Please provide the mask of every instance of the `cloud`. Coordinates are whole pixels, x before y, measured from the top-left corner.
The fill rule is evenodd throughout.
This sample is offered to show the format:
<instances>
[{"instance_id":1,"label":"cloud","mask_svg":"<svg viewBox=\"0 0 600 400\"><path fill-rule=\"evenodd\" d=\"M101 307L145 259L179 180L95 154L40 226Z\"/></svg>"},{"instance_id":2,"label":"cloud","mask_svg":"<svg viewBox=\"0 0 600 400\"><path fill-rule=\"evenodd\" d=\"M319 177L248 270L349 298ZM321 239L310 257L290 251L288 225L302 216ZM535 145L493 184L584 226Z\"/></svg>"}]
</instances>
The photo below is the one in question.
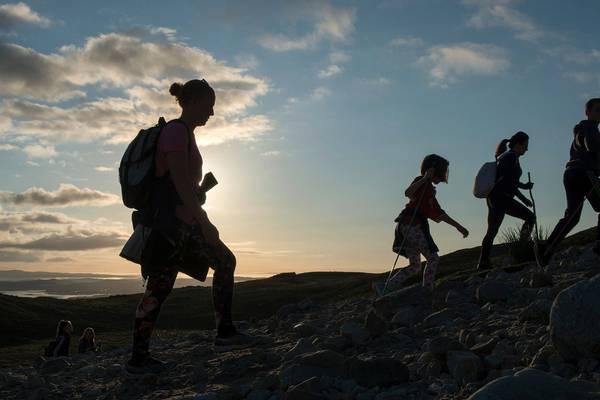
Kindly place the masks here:
<instances>
[{"instance_id":1,"label":"cloud","mask_svg":"<svg viewBox=\"0 0 600 400\"><path fill-rule=\"evenodd\" d=\"M344 70L343 68L337 65L329 65L326 69L319 71L318 76L322 79L329 78L342 73Z\"/></svg>"},{"instance_id":2,"label":"cloud","mask_svg":"<svg viewBox=\"0 0 600 400\"><path fill-rule=\"evenodd\" d=\"M73 258L61 256L57 256L59 257L50 257L45 259L44 261L47 262L66 262L75 261Z\"/></svg>"},{"instance_id":3,"label":"cloud","mask_svg":"<svg viewBox=\"0 0 600 400\"><path fill-rule=\"evenodd\" d=\"M103 172L111 172L115 171L115 168L112 167L98 166L94 168L96 171Z\"/></svg>"},{"instance_id":4,"label":"cloud","mask_svg":"<svg viewBox=\"0 0 600 400\"><path fill-rule=\"evenodd\" d=\"M320 100L328 96L332 93L330 89L323 87L318 87L313 90L310 97L316 100Z\"/></svg>"},{"instance_id":5,"label":"cloud","mask_svg":"<svg viewBox=\"0 0 600 400\"><path fill-rule=\"evenodd\" d=\"M334 64L345 63L351 60L351 56L345 52L341 51L334 51L329 54L329 59L330 63Z\"/></svg>"},{"instance_id":6,"label":"cloud","mask_svg":"<svg viewBox=\"0 0 600 400\"><path fill-rule=\"evenodd\" d=\"M51 22L48 18L43 17L34 11L25 3L20 2L13 4L4 4L0 5L0 30L5 31L11 30L18 25L24 23L28 23L42 27L46 27L50 26Z\"/></svg>"},{"instance_id":7,"label":"cloud","mask_svg":"<svg viewBox=\"0 0 600 400\"><path fill-rule=\"evenodd\" d=\"M425 43L423 39L416 37L406 36L408 37L398 37L394 39L391 40L389 44L393 47L420 47L424 45Z\"/></svg>"},{"instance_id":8,"label":"cloud","mask_svg":"<svg viewBox=\"0 0 600 400\"><path fill-rule=\"evenodd\" d=\"M428 51L426 55L419 58L416 64L421 67L427 70L433 86L447 87L457 82L462 78L470 76L490 76L497 75L510 68L510 62L507 51L496 46L471 43L461 43L452 45L431 47Z\"/></svg>"},{"instance_id":9,"label":"cloud","mask_svg":"<svg viewBox=\"0 0 600 400\"><path fill-rule=\"evenodd\" d=\"M515 36L519 39L531 42L536 42L545 35L542 29L530 18L526 15L513 8L513 6L519 0L463 0L463 4L475 8L475 12L469 17L468 25L479 29L489 27L505 27L515 32Z\"/></svg>"},{"instance_id":10,"label":"cloud","mask_svg":"<svg viewBox=\"0 0 600 400\"><path fill-rule=\"evenodd\" d=\"M69 73L66 60L61 56L52 54L48 55L40 53L32 49L10 43L0 42L0 74L3 78L0 82L0 95L9 96L18 96L53 101L60 101L78 97L84 97L85 93L74 86L67 78Z\"/></svg>"},{"instance_id":11,"label":"cloud","mask_svg":"<svg viewBox=\"0 0 600 400\"><path fill-rule=\"evenodd\" d=\"M271 151L267 151L260 154L260 155L264 157L268 157L277 158L283 155L283 154L281 151L277 150L273 150Z\"/></svg>"},{"instance_id":12,"label":"cloud","mask_svg":"<svg viewBox=\"0 0 600 400\"><path fill-rule=\"evenodd\" d=\"M0 144L0 151L9 151L17 149L17 147L13 145L9 144Z\"/></svg>"},{"instance_id":13,"label":"cloud","mask_svg":"<svg viewBox=\"0 0 600 400\"><path fill-rule=\"evenodd\" d=\"M44 54L16 44L0 43L0 96L6 97L0 106L0 132L10 132L26 140L52 139L53 143L66 142L88 142L99 140L112 144L127 142L143 127L156 122L157 116L179 113L178 106L168 91L171 82L201 77L207 79L215 89L217 96L215 115L220 117L219 126L227 125L231 121L228 140L247 139L248 129L243 129L238 137L236 130L241 119L249 116L249 109L257 105L258 99L269 91L267 80L247 74L245 69L228 66L204 50L175 41L149 41L145 38L121 33L110 33L88 38L81 47L64 45L57 54ZM65 106L55 105L60 101L86 97L88 88L99 89L99 97ZM111 90L111 97L101 97L104 89ZM210 135L210 122L204 131ZM254 131L255 137L266 132ZM271 124L261 124L267 128Z\"/></svg>"},{"instance_id":14,"label":"cloud","mask_svg":"<svg viewBox=\"0 0 600 400\"><path fill-rule=\"evenodd\" d=\"M18 251L2 250L0 253L0 262L37 262L41 260L39 256L36 255L29 252Z\"/></svg>"},{"instance_id":15,"label":"cloud","mask_svg":"<svg viewBox=\"0 0 600 400\"><path fill-rule=\"evenodd\" d=\"M51 145L41 146L43 145L34 144L36 145L31 145L25 146L23 150L29 158L43 158L45 159L53 157L57 155L55 148Z\"/></svg>"},{"instance_id":16,"label":"cloud","mask_svg":"<svg viewBox=\"0 0 600 400\"><path fill-rule=\"evenodd\" d=\"M55 207L61 207L81 205L94 206L105 206L115 204L120 202L120 197L116 195L86 188L79 188L71 184L62 183L56 191L50 192L38 187L33 187L28 189L21 193L5 192L0 192L0 203L13 206Z\"/></svg>"},{"instance_id":17,"label":"cloud","mask_svg":"<svg viewBox=\"0 0 600 400\"><path fill-rule=\"evenodd\" d=\"M296 37L292 37L281 34L269 35L265 35L259 39L259 44L265 48L277 52L281 52L297 50L304 50L316 47L321 41L326 40L336 42L347 40L349 36L354 30L355 13L354 9L348 8L338 8L334 7L325 1L319 2L310 1L303 3L303 7L297 10L300 19L307 20L311 26L311 31L304 36Z\"/></svg>"},{"instance_id":18,"label":"cloud","mask_svg":"<svg viewBox=\"0 0 600 400\"><path fill-rule=\"evenodd\" d=\"M383 77L376 77L378 78L366 79L362 80L362 83L373 86L388 86L394 83L393 81L387 78Z\"/></svg>"},{"instance_id":19,"label":"cloud","mask_svg":"<svg viewBox=\"0 0 600 400\"><path fill-rule=\"evenodd\" d=\"M93 233L89 232L71 232L64 234L52 234L33 240L22 242L0 241L0 249L17 249L34 250L57 251L78 251L118 247L123 245L127 237L118 232Z\"/></svg>"}]
</instances>

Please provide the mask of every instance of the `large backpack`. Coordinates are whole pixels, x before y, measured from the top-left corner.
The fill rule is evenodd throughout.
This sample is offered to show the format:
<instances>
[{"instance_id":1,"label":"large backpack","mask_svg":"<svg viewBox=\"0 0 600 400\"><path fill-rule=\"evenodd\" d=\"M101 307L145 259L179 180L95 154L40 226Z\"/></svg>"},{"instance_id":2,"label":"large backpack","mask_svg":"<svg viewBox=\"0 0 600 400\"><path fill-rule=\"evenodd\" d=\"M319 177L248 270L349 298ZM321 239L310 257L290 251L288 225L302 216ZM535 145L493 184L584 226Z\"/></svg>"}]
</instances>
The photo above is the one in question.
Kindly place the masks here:
<instances>
[{"instance_id":1,"label":"large backpack","mask_svg":"<svg viewBox=\"0 0 600 400\"><path fill-rule=\"evenodd\" d=\"M143 209L149 206L154 181L156 148L160 134L166 123L164 118L160 117L158 123L154 126L140 131L128 146L122 157L119 168L119 180L121 187L122 199L125 206L139 210Z\"/></svg>"},{"instance_id":2,"label":"large backpack","mask_svg":"<svg viewBox=\"0 0 600 400\"><path fill-rule=\"evenodd\" d=\"M478 172L475 178L473 188L473 193L475 197L480 198L487 198L493 189L495 185L496 181L497 167L497 161L488 162L483 165Z\"/></svg>"}]
</instances>

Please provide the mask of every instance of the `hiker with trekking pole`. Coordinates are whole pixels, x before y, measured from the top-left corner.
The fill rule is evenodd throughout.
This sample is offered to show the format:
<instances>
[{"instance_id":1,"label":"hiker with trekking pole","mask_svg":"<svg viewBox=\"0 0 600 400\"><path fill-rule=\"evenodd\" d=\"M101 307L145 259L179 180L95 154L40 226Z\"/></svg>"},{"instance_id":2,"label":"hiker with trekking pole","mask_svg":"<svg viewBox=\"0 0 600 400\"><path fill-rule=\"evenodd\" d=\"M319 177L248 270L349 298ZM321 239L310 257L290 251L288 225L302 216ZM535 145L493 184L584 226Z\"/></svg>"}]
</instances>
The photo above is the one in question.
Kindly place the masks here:
<instances>
[{"instance_id":1,"label":"hiker with trekking pole","mask_svg":"<svg viewBox=\"0 0 600 400\"><path fill-rule=\"evenodd\" d=\"M428 218L438 222L445 222L454 227L466 238L469 233L466 228L446 214L437 201L435 185L441 182L448 182L449 162L441 156L434 154L425 156L421 164L421 175L415 178L405 192L409 200L404 209L395 220L396 224L393 251L398 254L386 281L374 284L374 289L380 297L388 292L398 289L407 278L421 270L421 253L427 261L423 273L422 286L432 291L439 259L438 249L430 233ZM395 267L400 255L409 259L409 265L401 269L394 274Z\"/></svg>"},{"instance_id":2,"label":"hiker with trekking pole","mask_svg":"<svg viewBox=\"0 0 600 400\"><path fill-rule=\"evenodd\" d=\"M570 158L566 165L563 178L567 201L567 208L563 217L557 224L544 244L538 246L537 255L542 266L546 266L549 262L558 245L579 222L586 198L596 213L600 213L600 188L598 177L600 173L600 133L598 129L600 122L600 98L593 98L586 103L585 110L587 119L580 122L573 128L573 139L570 149ZM593 249L596 254L600 254L600 214L598 219L596 244Z\"/></svg>"},{"instance_id":3,"label":"hiker with trekking pole","mask_svg":"<svg viewBox=\"0 0 600 400\"><path fill-rule=\"evenodd\" d=\"M518 159L528 151L529 136L520 130L509 139L504 139L498 144L495 155L497 161L484 164L477 176L474 187L474 193L476 197L486 198L486 203L488 207L487 230L482 243L479 261L477 268L480 272L492 268L490 256L494 240L506 214L524 221L520 233L521 238L529 238L536 219L535 214L526 207L533 207L533 202L526 198L519 189L530 190L533 186L533 182L521 183L522 170ZM516 201L514 197L518 198L521 202ZM487 180L488 184L483 183Z\"/></svg>"}]
</instances>

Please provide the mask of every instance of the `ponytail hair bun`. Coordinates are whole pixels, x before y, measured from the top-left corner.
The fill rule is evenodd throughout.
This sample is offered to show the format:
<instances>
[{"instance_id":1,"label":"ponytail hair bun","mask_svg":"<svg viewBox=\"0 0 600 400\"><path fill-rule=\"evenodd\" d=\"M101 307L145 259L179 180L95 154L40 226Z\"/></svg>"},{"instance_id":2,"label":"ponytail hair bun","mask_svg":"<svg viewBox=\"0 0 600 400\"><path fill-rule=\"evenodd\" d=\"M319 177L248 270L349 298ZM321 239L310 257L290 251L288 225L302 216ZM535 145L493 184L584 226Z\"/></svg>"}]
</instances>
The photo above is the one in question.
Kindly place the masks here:
<instances>
[{"instance_id":1,"label":"ponytail hair bun","mask_svg":"<svg viewBox=\"0 0 600 400\"><path fill-rule=\"evenodd\" d=\"M180 97L183 91L183 84L179 83L180 82L176 82L172 84L169 89L169 93L173 96L177 97L178 98Z\"/></svg>"},{"instance_id":2,"label":"ponytail hair bun","mask_svg":"<svg viewBox=\"0 0 600 400\"><path fill-rule=\"evenodd\" d=\"M170 94L176 97L179 104L184 108L193 98L204 98L211 99L214 103L215 93L213 89L206 80L193 79L193 80L188 81L184 84L176 82L171 85L169 90Z\"/></svg>"}]
</instances>

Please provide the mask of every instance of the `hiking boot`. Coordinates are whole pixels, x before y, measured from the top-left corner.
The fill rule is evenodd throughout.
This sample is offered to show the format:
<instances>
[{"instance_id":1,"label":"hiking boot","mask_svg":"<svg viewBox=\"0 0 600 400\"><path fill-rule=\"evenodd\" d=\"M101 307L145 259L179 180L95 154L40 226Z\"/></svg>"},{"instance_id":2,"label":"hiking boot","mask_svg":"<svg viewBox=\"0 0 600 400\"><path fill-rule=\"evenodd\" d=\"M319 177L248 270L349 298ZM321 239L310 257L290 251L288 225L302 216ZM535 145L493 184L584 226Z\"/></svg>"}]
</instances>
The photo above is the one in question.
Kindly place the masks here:
<instances>
[{"instance_id":1,"label":"hiking boot","mask_svg":"<svg viewBox=\"0 0 600 400\"><path fill-rule=\"evenodd\" d=\"M133 374L159 373L163 371L169 367L169 363L164 362L153 357L148 357L141 360L137 360L132 358L128 361L125 368L129 372Z\"/></svg>"},{"instance_id":2,"label":"hiking boot","mask_svg":"<svg viewBox=\"0 0 600 400\"><path fill-rule=\"evenodd\" d=\"M258 342L258 338L253 336L236 331L226 336L222 336L216 335L214 343L214 350L217 352L225 352L233 350L242 349L250 347L254 345Z\"/></svg>"}]
</instances>

